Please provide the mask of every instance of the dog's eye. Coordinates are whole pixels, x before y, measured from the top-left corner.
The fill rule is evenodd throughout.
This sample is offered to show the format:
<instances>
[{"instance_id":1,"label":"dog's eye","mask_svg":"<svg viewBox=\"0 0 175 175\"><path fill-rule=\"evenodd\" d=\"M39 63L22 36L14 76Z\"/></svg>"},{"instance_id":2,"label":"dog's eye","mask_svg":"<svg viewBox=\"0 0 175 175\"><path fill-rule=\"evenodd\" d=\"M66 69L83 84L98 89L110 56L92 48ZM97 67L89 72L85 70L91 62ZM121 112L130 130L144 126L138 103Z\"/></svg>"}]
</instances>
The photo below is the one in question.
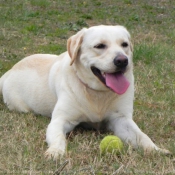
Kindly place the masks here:
<instances>
[{"instance_id":1,"label":"dog's eye","mask_svg":"<svg viewBox=\"0 0 175 175\"><path fill-rule=\"evenodd\" d=\"M106 45L101 43L96 45L95 44L94 48L101 49L105 49L106 47Z\"/></svg>"},{"instance_id":2,"label":"dog's eye","mask_svg":"<svg viewBox=\"0 0 175 175\"><path fill-rule=\"evenodd\" d=\"M128 43L126 42L124 42L120 45L122 45L122 47L128 47Z\"/></svg>"}]
</instances>

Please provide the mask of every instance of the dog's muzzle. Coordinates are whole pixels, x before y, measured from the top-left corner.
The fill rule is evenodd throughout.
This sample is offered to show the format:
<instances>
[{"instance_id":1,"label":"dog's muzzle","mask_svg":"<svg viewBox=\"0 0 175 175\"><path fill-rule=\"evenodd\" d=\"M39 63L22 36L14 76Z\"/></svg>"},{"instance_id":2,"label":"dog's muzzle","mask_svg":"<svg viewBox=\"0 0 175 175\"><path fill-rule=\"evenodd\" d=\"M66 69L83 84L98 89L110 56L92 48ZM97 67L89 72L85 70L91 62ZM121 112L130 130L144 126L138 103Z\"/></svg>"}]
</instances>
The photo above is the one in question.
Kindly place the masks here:
<instances>
[{"instance_id":1,"label":"dog's muzzle","mask_svg":"<svg viewBox=\"0 0 175 175\"><path fill-rule=\"evenodd\" d=\"M124 93L125 93L128 88L130 84L130 83L126 78L124 75L125 71L126 72L128 64L128 60L127 56L126 56L122 54L118 54L114 59L113 62L116 67L116 69L115 71L110 73L101 71L99 68L92 66L91 69L95 76L97 76L100 81L106 86L111 89L115 92L120 95Z\"/></svg>"}]
</instances>

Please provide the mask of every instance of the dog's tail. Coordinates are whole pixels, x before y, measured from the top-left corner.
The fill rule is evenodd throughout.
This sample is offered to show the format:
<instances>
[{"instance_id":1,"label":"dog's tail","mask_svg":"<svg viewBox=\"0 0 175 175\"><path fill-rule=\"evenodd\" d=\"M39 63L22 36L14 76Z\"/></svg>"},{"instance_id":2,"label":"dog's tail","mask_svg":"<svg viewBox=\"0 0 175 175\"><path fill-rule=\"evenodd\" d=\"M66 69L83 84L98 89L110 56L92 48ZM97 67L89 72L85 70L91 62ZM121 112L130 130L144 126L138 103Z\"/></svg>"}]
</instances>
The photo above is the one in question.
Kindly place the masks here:
<instances>
[{"instance_id":1,"label":"dog's tail","mask_svg":"<svg viewBox=\"0 0 175 175\"><path fill-rule=\"evenodd\" d=\"M2 92L4 82L8 76L10 72L11 71L6 72L0 79L0 94L1 96Z\"/></svg>"}]
</instances>

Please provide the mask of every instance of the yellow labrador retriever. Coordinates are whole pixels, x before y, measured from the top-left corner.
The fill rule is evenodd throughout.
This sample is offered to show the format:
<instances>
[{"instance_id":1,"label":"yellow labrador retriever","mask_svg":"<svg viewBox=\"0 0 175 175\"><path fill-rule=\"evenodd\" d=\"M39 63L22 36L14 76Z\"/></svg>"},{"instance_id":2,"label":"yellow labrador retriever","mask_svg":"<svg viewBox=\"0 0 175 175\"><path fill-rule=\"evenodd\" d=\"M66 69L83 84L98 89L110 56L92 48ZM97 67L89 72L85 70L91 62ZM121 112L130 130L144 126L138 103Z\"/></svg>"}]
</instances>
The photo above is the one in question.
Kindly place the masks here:
<instances>
[{"instance_id":1,"label":"yellow labrador retriever","mask_svg":"<svg viewBox=\"0 0 175 175\"><path fill-rule=\"evenodd\" d=\"M47 129L46 138L49 147L45 154L49 157L57 158L60 155L64 155L66 148L66 133L70 132L76 126L81 122L96 123L105 122L108 129L112 131L124 141L136 147L140 146L146 151L157 150L168 154L168 150L158 148L147 135L143 133L132 119L133 110L134 88L134 83L132 59L132 46L129 32L122 26L107 26L101 25L83 29L68 39L67 46L68 51L60 55L38 54L27 57L22 60L15 65L6 73L0 78L0 91L3 95L4 101L7 105L9 109L24 112L34 111L34 113L51 116L51 121Z\"/></svg>"}]
</instances>

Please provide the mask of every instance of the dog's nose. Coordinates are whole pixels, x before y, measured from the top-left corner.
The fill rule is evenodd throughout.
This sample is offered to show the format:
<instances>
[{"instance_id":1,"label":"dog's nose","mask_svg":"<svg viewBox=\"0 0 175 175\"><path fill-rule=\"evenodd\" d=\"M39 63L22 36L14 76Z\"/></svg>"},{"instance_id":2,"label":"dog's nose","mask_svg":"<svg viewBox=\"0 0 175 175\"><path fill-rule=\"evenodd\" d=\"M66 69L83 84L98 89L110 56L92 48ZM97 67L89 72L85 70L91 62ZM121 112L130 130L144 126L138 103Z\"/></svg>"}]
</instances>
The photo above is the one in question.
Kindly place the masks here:
<instances>
[{"instance_id":1,"label":"dog's nose","mask_svg":"<svg viewBox=\"0 0 175 175\"><path fill-rule=\"evenodd\" d=\"M114 58L114 64L119 68L126 68L126 67L128 64L128 58L124 55L121 54L117 56Z\"/></svg>"}]
</instances>

